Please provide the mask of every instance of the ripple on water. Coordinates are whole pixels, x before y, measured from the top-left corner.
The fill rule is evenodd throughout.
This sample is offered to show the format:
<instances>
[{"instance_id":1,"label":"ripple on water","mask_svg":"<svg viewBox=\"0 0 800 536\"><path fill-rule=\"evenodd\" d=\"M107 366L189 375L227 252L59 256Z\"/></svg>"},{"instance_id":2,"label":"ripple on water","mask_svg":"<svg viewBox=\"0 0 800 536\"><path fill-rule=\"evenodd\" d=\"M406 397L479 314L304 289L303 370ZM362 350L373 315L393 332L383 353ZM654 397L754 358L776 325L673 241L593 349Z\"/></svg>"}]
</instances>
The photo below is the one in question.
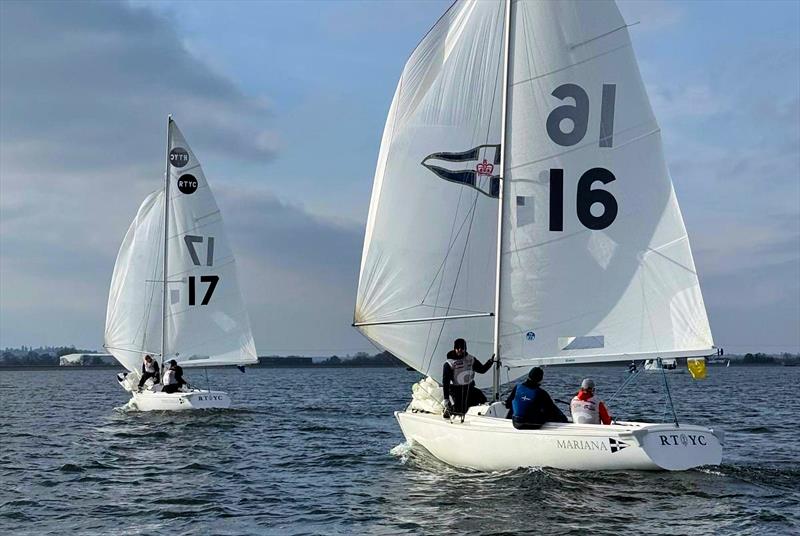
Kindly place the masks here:
<instances>
[{"instance_id":1,"label":"ripple on water","mask_svg":"<svg viewBox=\"0 0 800 536\"><path fill-rule=\"evenodd\" d=\"M9 397L3 399L5 413L16 417L3 421L0 460L0 533L43 534L181 533L192 534L512 534L542 532L556 534L675 533L677 518L681 534L796 534L800 513L800 456L795 445L792 409L770 404L797 381L768 368L743 370L735 375L717 374L713 368L704 383L682 378L671 379L678 412L689 421L698 408L726 407L724 414L712 415L708 424L728 432L724 465L679 473L594 473L532 468L486 474L449 467L419 447L405 443L392 412L404 406L416 375L402 370L294 370L256 369L244 376L233 370L216 373L219 388L230 391L237 409L181 414L138 412L127 406L128 397L103 370L11 372ZM607 395L624 380L623 369L549 368L548 389L554 396L567 397L584 375L592 375ZM612 403L614 413L659 419L663 409L651 398L662 386L649 377ZM738 400L730 395L744 375L765 400ZM636 405L636 400L650 400L647 406Z\"/></svg>"}]
</instances>

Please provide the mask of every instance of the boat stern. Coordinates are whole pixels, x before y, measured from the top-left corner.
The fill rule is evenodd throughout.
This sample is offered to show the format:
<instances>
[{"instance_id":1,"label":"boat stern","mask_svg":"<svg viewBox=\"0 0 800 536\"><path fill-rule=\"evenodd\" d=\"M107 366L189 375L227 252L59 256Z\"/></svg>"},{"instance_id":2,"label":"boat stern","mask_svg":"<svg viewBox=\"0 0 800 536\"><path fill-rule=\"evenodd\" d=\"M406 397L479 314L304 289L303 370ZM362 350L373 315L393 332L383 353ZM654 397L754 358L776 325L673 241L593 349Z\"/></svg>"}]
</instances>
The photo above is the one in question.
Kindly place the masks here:
<instances>
[{"instance_id":1,"label":"boat stern","mask_svg":"<svg viewBox=\"0 0 800 536\"><path fill-rule=\"evenodd\" d=\"M706 465L720 465L722 458L722 447L724 443L724 433L710 428L695 426L651 425L635 431L633 434L646 453L655 464L666 470L683 470Z\"/></svg>"}]
</instances>

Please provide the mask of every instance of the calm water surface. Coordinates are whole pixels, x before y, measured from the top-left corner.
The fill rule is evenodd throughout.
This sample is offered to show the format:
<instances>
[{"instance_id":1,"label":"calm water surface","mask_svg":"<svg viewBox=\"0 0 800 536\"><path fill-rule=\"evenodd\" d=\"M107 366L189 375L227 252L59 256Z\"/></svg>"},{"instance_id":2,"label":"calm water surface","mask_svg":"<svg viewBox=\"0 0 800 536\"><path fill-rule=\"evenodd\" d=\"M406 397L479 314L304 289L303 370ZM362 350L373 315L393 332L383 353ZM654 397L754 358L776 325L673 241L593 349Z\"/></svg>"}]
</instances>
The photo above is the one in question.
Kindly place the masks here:
<instances>
[{"instance_id":1,"label":"calm water surface","mask_svg":"<svg viewBox=\"0 0 800 536\"><path fill-rule=\"evenodd\" d=\"M694 383L687 374L669 379L681 420L721 427L727 434L723 465L679 473L594 473L536 469L486 474L451 469L422 452L408 448L391 413L407 404L417 374L399 369L250 369L245 375L233 370L212 372L212 386L230 391L237 409L198 413L135 413L118 410L129 399L116 383L112 370L0 371L0 534L450 534L581 533L604 534L797 534L800 530L800 453L795 399L800 377L800 367L710 368L708 380ZM663 389L659 375L643 376L610 404L613 412L624 419L665 419ZM625 378L623 368L549 368L544 382L553 397L568 398L584 375L593 375L607 401ZM190 382L202 375L189 373Z\"/></svg>"}]
</instances>

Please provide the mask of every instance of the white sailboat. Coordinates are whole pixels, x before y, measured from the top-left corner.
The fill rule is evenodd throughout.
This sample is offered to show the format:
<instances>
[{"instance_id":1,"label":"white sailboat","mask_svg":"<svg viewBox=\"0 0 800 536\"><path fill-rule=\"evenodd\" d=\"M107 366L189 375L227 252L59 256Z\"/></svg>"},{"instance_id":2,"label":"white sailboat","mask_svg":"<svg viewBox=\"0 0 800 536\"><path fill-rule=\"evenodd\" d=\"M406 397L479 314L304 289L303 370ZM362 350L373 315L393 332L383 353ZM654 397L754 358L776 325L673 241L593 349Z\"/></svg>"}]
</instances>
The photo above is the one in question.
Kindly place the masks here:
<instances>
[{"instance_id":1,"label":"white sailboat","mask_svg":"<svg viewBox=\"0 0 800 536\"><path fill-rule=\"evenodd\" d=\"M200 165L171 116L168 120L165 185L145 198L129 228L118 253L109 293L105 332L105 346L129 372L118 376L120 384L132 394L132 400L140 411L227 408L231 402L228 393L209 389L190 389L174 393L160 392L160 385L149 382L141 392L138 386L144 354L150 354L159 362L163 373L165 363L173 359L183 368L242 365L258 363L248 315L239 287L235 260L224 231L220 212Z\"/></svg>"},{"instance_id":2,"label":"white sailboat","mask_svg":"<svg viewBox=\"0 0 800 536\"><path fill-rule=\"evenodd\" d=\"M682 374L686 372L686 370L678 366L677 359L664 359L660 361L656 359L645 360L644 367L644 371L647 373L659 373L678 374Z\"/></svg>"},{"instance_id":3,"label":"white sailboat","mask_svg":"<svg viewBox=\"0 0 800 536\"><path fill-rule=\"evenodd\" d=\"M382 139L365 234L354 323L366 337L427 376L439 379L446 353L455 338L464 337L473 356L497 355L493 378L476 376L478 387L492 386L497 401L500 383L513 381L536 365L622 361L713 355L715 351L687 235L662 152L660 132L646 95L624 21L613 1L526 2L457 0L424 37L407 62L394 95ZM395 414L406 438L451 465L479 470L502 470L535 465L569 469L682 469L721 462L723 433L700 425L619 422L609 426L551 423L538 430L515 430L500 402L471 408L464 419L444 417L432 408L440 392Z\"/></svg>"}]
</instances>

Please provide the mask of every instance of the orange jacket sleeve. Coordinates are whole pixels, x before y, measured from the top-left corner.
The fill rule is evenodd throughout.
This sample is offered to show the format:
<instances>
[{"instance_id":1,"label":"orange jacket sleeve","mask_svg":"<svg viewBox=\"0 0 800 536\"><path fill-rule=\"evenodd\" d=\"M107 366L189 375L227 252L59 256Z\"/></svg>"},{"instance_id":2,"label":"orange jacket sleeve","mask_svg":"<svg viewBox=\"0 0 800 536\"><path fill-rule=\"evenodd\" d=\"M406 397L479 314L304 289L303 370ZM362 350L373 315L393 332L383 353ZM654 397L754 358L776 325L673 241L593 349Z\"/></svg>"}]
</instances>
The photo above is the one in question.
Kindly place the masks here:
<instances>
[{"instance_id":1,"label":"orange jacket sleeve","mask_svg":"<svg viewBox=\"0 0 800 536\"><path fill-rule=\"evenodd\" d=\"M599 414L600 420L603 425L607 425L611 424L611 417L607 409L605 404L601 401L599 405Z\"/></svg>"}]
</instances>

